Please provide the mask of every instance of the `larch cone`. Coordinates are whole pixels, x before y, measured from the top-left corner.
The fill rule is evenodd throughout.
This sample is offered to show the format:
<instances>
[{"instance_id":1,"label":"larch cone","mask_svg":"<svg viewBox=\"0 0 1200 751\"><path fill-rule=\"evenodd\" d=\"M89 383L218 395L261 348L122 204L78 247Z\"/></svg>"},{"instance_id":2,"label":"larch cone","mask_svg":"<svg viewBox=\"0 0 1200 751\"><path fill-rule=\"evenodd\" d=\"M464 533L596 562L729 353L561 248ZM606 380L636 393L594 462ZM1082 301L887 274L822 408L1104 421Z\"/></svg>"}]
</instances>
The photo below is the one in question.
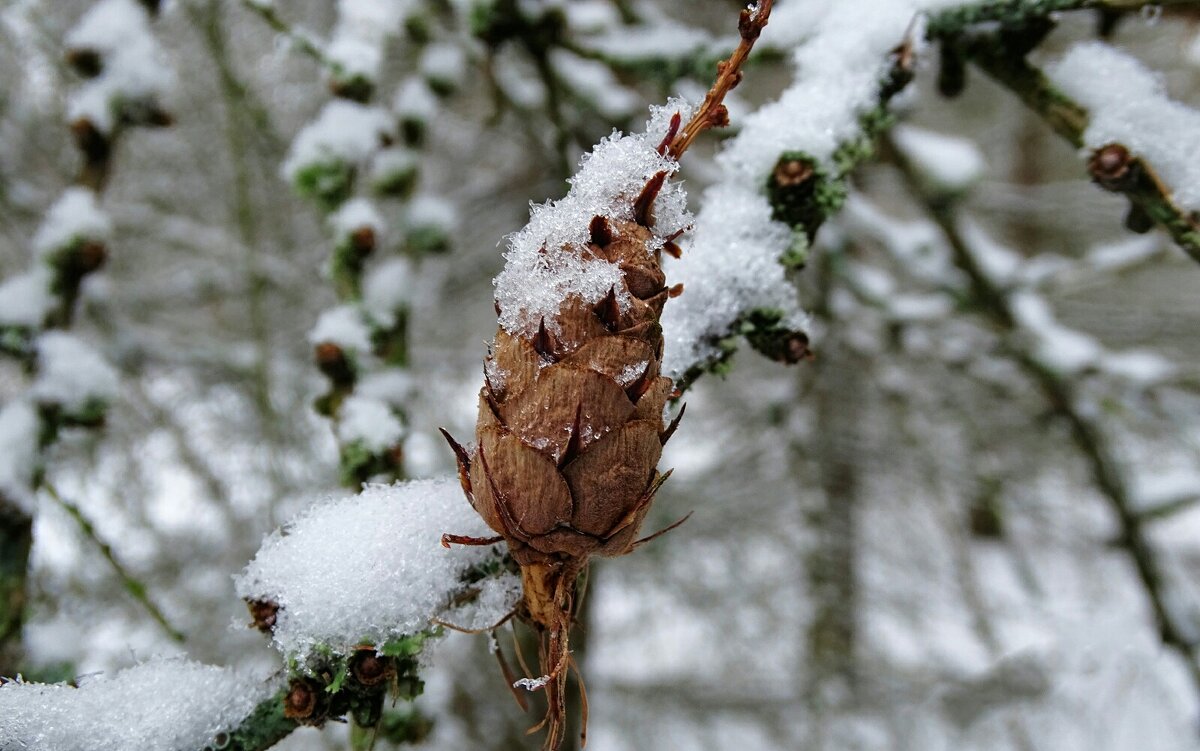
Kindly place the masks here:
<instances>
[{"instance_id":1,"label":"larch cone","mask_svg":"<svg viewBox=\"0 0 1200 751\"><path fill-rule=\"evenodd\" d=\"M565 295L556 311L511 327L500 325L485 364L485 381L480 393L475 448L469 452L446 436L458 457L460 480L473 507L500 538L482 539L445 535L442 543L489 544L503 538L522 573L523 597L516 614L539 633L541 678L518 683L547 691L545 749L557 749L564 737L567 675L573 665L569 650L576 582L591 556L621 556L635 548L642 523L664 478L656 469L663 449L683 412L668 427L662 417L675 385L659 371L664 345L660 317L667 300L682 289L668 289L661 265L662 250L678 255L673 234L655 234L654 203L675 163L701 130L729 123L722 99L741 79L740 68L769 18L772 0L761 0L740 14L740 43L730 58L718 64L718 79L688 124L680 131L681 115L676 112L656 153L672 166L651 176L637 194L617 193L614 210L591 216L586 241L536 249L540 255L581 262L575 269L600 260L620 269L615 282L602 299L590 302L577 292ZM587 711L584 699L582 724L585 732ZM496 314L505 321L499 301Z\"/></svg>"},{"instance_id":2,"label":"larch cone","mask_svg":"<svg viewBox=\"0 0 1200 751\"><path fill-rule=\"evenodd\" d=\"M485 368L485 382L480 393L475 449L469 454L457 446L462 483L475 510L506 542L523 575L523 599L518 613L542 635L541 664L548 704L546 748L556 748L562 738L569 656L568 647L576 580L591 555L618 556L630 552L662 478L656 469L664 444L674 427L665 425L662 414L673 389L672 380L659 374L663 340L659 317L670 294L660 264L660 252L647 249L652 232L642 223L594 218L590 228L591 241L583 248L564 247L559 251L583 253L616 264L621 270L620 290L615 287L596 305L569 298L553 320L542 320L533 336L512 333L500 326ZM642 221L650 223L650 206L666 175L655 175L637 200Z\"/></svg>"}]
</instances>

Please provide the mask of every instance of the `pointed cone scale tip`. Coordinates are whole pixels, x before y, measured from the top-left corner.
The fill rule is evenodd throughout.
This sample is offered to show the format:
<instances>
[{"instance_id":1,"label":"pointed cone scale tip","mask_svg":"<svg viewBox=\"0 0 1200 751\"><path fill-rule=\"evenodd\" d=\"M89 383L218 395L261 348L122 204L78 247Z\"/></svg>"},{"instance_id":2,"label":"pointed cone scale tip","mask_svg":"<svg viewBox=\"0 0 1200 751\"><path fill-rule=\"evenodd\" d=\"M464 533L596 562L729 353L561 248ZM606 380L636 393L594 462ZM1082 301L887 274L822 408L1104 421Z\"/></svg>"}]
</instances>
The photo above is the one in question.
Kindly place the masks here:
<instances>
[{"instance_id":1,"label":"pointed cone scale tip","mask_svg":"<svg viewBox=\"0 0 1200 751\"><path fill-rule=\"evenodd\" d=\"M532 343L538 354L549 360L553 361L557 359L555 355L556 343L553 336L546 327L544 316L540 321L538 331L534 338Z\"/></svg>"},{"instance_id":2,"label":"pointed cone scale tip","mask_svg":"<svg viewBox=\"0 0 1200 751\"><path fill-rule=\"evenodd\" d=\"M672 117L669 124L668 130L663 139L658 146L656 150L659 155L665 155L668 149L678 133L682 120L680 112L675 112Z\"/></svg>"},{"instance_id":3,"label":"pointed cone scale tip","mask_svg":"<svg viewBox=\"0 0 1200 751\"><path fill-rule=\"evenodd\" d=\"M607 294L595 308L595 312L597 316L606 328L610 331L614 331L618 326L620 319L620 310L616 295L615 286L610 288Z\"/></svg>"},{"instance_id":4,"label":"pointed cone scale tip","mask_svg":"<svg viewBox=\"0 0 1200 751\"><path fill-rule=\"evenodd\" d=\"M634 219L640 225L648 227L653 226L653 204L664 184L667 176L667 171L661 171L652 176L634 203Z\"/></svg>"},{"instance_id":5,"label":"pointed cone scale tip","mask_svg":"<svg viewBox=\"0 0 1200 751\"><path fill-rule=\"evenodd\" d=\"M607 218L597 214L591 221L589 227L590 238L592 243L602 248L610 244L614 238L614 234Z\"/></svg>"},{"instance_id":6,"label":"pointed cone scale tip","mask_svg":"<svg viewBox=\"0 0 1200 751\"><path fill-rule=\"evenodd\" d=\"M473 500L473 495L471 482L469 478L470 464L470 459L468 454L462 445L457 442L447 430L443 428L439 428L439 430L451 448L456 457L460 482L461 485L468 498Z\"/></svg>"},{"instance_id":7,"label":"pointed cone scale tip","mask_svg":"<svg viewBox=\"0 0 1200 751\"><path fill-rule=\"evenodd\" d=\"M679 412L667 428L660 436L661 445L666 445L675 432L686 410L686 403L681 408Z\"/></svg>"}]
</instances>

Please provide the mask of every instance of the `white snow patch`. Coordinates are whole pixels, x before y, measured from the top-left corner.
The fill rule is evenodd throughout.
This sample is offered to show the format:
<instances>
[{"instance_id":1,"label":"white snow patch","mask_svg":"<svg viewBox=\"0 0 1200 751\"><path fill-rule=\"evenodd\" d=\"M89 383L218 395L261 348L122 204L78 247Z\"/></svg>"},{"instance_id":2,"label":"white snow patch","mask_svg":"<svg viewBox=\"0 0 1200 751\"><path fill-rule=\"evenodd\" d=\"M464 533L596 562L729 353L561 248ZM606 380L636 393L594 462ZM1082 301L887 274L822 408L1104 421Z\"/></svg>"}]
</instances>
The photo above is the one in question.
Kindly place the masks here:
<instances>
[{"instance_id":1,"label":"white snow patch","mask_svg":"<svg viewBox=\"0 0 1200 751\"><path fill-rule=\"evenodd\" d=\"M383 370L365 375L357 382L355 390L356 394L376 400L392 406L402 406L413 397L415 389L413 378L410 373L405 370L397 368Z\"/></svg>"},{"instance_id":2,"label":"white snow patch","mask_svg":"<svg viewBox=\"0 0 1200 751\"><path fill-rule=\"evenodd\" d=\"M39 264L30 270L13 276L0 283L0 326L26 327L32 329L39 329L54 306L55 300L51 290L53 275L49 267Z\"/></svg>"},{"instance_id":3,"label":"white snow patch","mask_svg":"<svg viewBox=\"0 0 1200 751\"><path fill-rule=\"evenodd\" d=\"M436 84L452 87L460 85L466 76L466 58L464 52L458 45L447 42L430 44L422 54L419 66L422 74L426 79Z\"/></svg>"},{"instance_id":4,"label":"white snow patch","mask_svg":"<svg viewBox=\"0 0 1200 751\"><path fill-rule=\"evenodd\" d=\"M71 334L59 331L48 331L40 336L36 342L37 356L37 376L31 391L33 398L40 403L59 404L69 413L79 410L94 401L109 403L119 392L120 379L113 367L89 345Z\"/></svg>"},{"instance_id":5,"label":"white snow patch","mask_svg":"<svg viewBox=\"0 0 1200 751\"><path fill-rule=\"evenodd\" d=\"M752 307L774 308L788 312L786 324L802 330L807 324L807 316L799 309L796 290L785 278L785 269L777 260L791 240L792 232L786 225L771 219L771 207L757 189L738 184L720 183L705 191L690 242L683 243L683 258L677 261L667 260L665 265L670 283L683 283L684 293L665 307L662 319L665 341L662 371L669 377L678 378L696 364L718 354L716 339L726 334L728 326Z\"/></svg>"},{"instance_id":6,"label":"white snow patch","mask_svg":"<svg viewBox=\"0 0 1200 751\"><path fill-rule=\"evenodd\" d=\"M359 197L346 201L329 219L330 225L338 238L346 238L361 229L368 228L374 231L377 243L382 239L384 232L384 221L372 202L366 198Z\"/></svg>"},{"instance_id":7,"label":"white snow patch","mask_svg":"<svg viewBox=\"0 0 1200 751\"><path fill-rule=\"evenodd\" d=\"M69 97L68 116L71 121L86 119L103 133L111 133L119 110L132 106L156 105L175 83L174 75L163 50L151 32L149 15L143 6L134 0L102 0L93 4L67 36L66 44L69 49L94 51L100 54L102 66L100 75L90 80Z\"/></svg>"},{"instance_id":8,"label":"white snow patch","mask_svg":"<svg viewBox=\"0 0 1200 751\"><path fill-rule=\"evenodd\" d=\"M889 54L911 33L918 53L923 47L919 13L946 4L951 0L866 0L832 3L821 0L794 0L765 30L775 38L803 40L792 54L796 78L778 99L744 118L739 135L728 141L716 160L723 174L717 186L704 193L694 233L680 261L668 265L670 282L683 281L685 294L667 306L662 319L667 340L663 373L676 377L717 353L712 338L725 335L737 319L754 308L776 308L783 312L787 324L803 329L807 320L778 260L794 240L788 226L773 220L763 186L782 154L798 151L813 159L827 175L837 171L832 159L837 148L860 134L860 116L877 106L879 86L892 62Z\"/></svg>"},{"instance_id":9,"label":"white snow patch","mask_svg":"<svg viewBox=\"0 0 1200 751\"><path fill-rule=\"evenodd\" d=\"M1200 112L1168 97L1161 77L1134 58L1105 43L1096 41L1075 44L1058 63L1047 68L1047 74L1062 91L1090 111L1089 125L1084 134L1084 142L1090 150L1115 142L1124 145L1134 154L1145 159L1174 192L1174 198L1184 209L1200 209Z\"/></svg>"},{"instance_id":10,"label":"white snow patch","mask_svg":"<svg viewBox=\"0 0 1200 751\"><path fill-rule=\"evenodd\" d=\"M33 491L33 477L39 461L38 451L41 423L36 407L26 400L19 399L11 401L0 408L0 495L7 501L15 504L26 513L32 515L35 509L35 499Z\"/></svg>"},{"instance_id":11,"label":"white snow patch","mask_svg":"<svg viewBox=\"0 0 1200 751\"><path fill-rule=\"evenodd\" d=\"M429 121L437 114L438 106L437 98L423 79L413 76L400 87L393 101L393 109L401 118L420 121Z\"/></svg>"},{"instance_id":12,"label":"white snow patch","mask_svg":"<svg viewBox=\"0 0 1200 751\"><path fill-rule=\"evenodd\" d=\"M338 439L344 445L359 442L371 453L378 454L400 443L405 434L405 427L392 411L388 404L380 400L357 394L346 399L341 408L336 428Z\"/></svg>"},{"instance_id":13,"label":"white snow patch","mask_svg":"<svg viewBox=\"0 0 1200 751\"><path fill-rule=\"evenodd\" d=\"M99 207L95 193L83 187L71 187L66 189L62 195L48 210L32 241L34 254L43 259L55 252L66 248L75 242L83 240L102 243L108 240L112 233L111 219Z\"/></svg>"},{"instance_id":14,"label":"white snow patch","mask_svg":"<svg viewBox=\"0 0 1200 751\"><path fill-rule=\"evenodd\" d=\"M1019 291L1010 296L1014 316L1024 331L1032 336L1035 355L1048 366L1064 374L1072 374L1096 366L1104 353L1103 349L1093 337L1062 325L1054 316L1049 304L1041 297L1029 291Z\"/></svg>"},{"instance_id":15,"label":"white snow patch","mask_svg":"<svg viewBox=\"0 0 1200 751\"><path fill-rule=\"evenodd\" d=\"M453 203L441 197L426 194L416 196L410 201L406 214L407 221L411 227L431 228L447 232L451 231L456 225L458 221L457 211Z\"/></svg>"},{"instance_id":16,"label":"white snow patch","mask_svg":"<svg viewBox=\"0 0 1200 751\"><path fill-rule=\"evenodd\" d=\"M316 345L327 342L335 344L347 353L371 354L371 340L370 329L363 320L362 313L356 306L347 304L338 306L323 312L308 337L311 344Z\"/></svg>"},{"instance_id":17,"label":"white snow patch","mask_svg":"<svg viewBox=\"0 0 1200 751\"><path fill-rule=\"evenodd\" d=\"M36 751L90 751L98 748L149 751L172 751L205 748L221 733L233 730L274 687L270 682L237 673L229 669L173 659L146 663L120 672L111 677L82 678L78 689L62 684L27 683L19 681L0 682L0 748Z\"/></svg>"},{"instance_id":18,"label":"white snow patch","mask_svg":"<svg viewBox=\"0 0 1200 751\"><path fill-rule=\"evenodd\" d=\"M951 192L962 192L976 183L984 176L987 166L984 156L975 142L970 139L940 133L910 125L898 125L892 129L892 135L900 149L905 153L919 173L939 190Z\"/></svg>"},{"instance_id":19,"label":"white snow patch","mask_svg":"<svg viewBox=\"0 0 1200 751\"><path fill-rule=\"evenodd\" d=\"M282 175L292 181L299 171L314 165L343 162L357 163L365 160L380 148L385 138L390 137L394 128L390 117L383 109L369 107L342 99L335 99L324 106L316 118L302 129L294 140L282 167Z\"/></svg>"},{"instance_id":20,"label":"white snow patch","mask_svg":"<svg viewBox=\"0 0 1200 751\"><path fill-rule=\"evenodd\" d=\"M287 654L306 654L318 645L347 651L366 639L376 644L427 628L464 587L459 578L471 568L494 558L498 551L492 547L441 547L440 538L444 532L488 537L493 534L466 501L457 479L446 478L385 485L367 485L359 495L319 502L267 539L257 555L235 582L241 597L270 600L281 606L273 637L277 646ZM514 603L508 602L487 616L498 621Z\"/></svg>"},{"instance_id":21,"label":"white snow patch","mask_svg":"<svg viewBox=\"0 0 1200 751\"><path fill-rule=\"evenodd\" d=\"M414 291L414 271L408 258L396 257L388 260L369 272L364 280L363 291L363 305L368 315L382 326L389 327L394 325L396 311L410 302Z\"/></svg>"}]
</instances>

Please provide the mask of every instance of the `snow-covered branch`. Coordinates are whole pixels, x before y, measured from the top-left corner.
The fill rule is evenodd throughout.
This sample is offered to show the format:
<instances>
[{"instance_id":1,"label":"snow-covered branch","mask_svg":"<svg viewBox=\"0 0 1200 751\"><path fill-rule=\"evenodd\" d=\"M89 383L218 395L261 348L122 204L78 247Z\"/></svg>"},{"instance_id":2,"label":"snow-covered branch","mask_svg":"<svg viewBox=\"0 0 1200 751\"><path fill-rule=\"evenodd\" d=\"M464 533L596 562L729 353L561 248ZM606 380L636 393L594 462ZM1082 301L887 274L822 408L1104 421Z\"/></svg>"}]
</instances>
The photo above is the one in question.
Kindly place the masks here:
<instances>
[{"instance_id":1,"label":"snow-covered branch","mask_svg":"<svg viewBox=\"0 0 1200 751\"><path fill-rule=\"evenodd\" d=\"M1200 262L1200 225L1192 213L1200 203L1200 179L1192 155L1199 146L1197 136L1200 113L1168 97L1159 78L1130 56L1101 41L1078 44L1045 73L1024 58L1054 27L1052 10L1100 6L1104 3L1049 3L1028 5L1010 2L988 5L996 12L978 17L968 10L934 17L929 26L929 37L941 44L943 90L950 95L962 89L964 61L971 62L1014 93L1064 139L1081 150L1093 180L1104 189L1125 195L1132 205L1125 224L1134 231L1147 232L1156 224L1166 229L1178 246L1194 259ZM976 31L971 24L983 21L1001 24L999 31Z\"/></svg>"}]
</instances>

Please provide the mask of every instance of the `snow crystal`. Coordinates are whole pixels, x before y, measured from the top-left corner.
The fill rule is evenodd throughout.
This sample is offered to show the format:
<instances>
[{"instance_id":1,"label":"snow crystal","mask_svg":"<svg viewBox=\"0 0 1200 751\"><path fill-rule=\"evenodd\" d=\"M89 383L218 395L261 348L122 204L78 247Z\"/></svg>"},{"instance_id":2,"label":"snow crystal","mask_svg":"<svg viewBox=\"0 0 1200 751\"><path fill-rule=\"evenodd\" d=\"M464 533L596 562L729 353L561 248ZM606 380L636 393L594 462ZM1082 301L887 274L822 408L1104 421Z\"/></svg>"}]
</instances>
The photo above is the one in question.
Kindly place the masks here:
<instances>
[{"instance_id":1,"label":"snow crystal","mask_svg":"<svg viewBox=\"0 0 1200 751\"><path fill-rule=\"evenodd\" d=\"M340 305L322 313L308 337L310 343L315 345L328 342L335 344L347 353L369 354L371 350L371 335L370 330L364 321L360 311L355 305Z\"/></svg>"},{"instance_id":2,"label":"snow crystal","mask_svg":"<svg viewBox=\"0 0 1200 751\"><path fill-rule=\"evenodd\" d=\"M53 275L50 269L41 264L28 271L11 277L0 283L0 327L5 326L24 327L32 329L40 328L56 303L51 290Z\"/></svg>"},{"instance_id":3,"label":"snow crystal","mask_svg":"<svg viewBox=\"0 0 1200 751\"><path fill-rule=\"evenodd\" d=\"M943 134L909 125L898 125L891 130L897 145L912 162L917 171L937 189L950 192L961 192L980 180L986 171L986 161L975 142L969 139Z\"/></svg>"},{"instance_id":4,"label":"snow crystal","mask_svg":"<svg viewBox=\"0 0 1200 751\"><path fill-rule=\"evenodd\" d=\"M275 644L289 655L305 655L319 645L342 651L368 640L375 644L429 627L431 619L440 617L455 594L465 589L460 579L473 567L495 559L497 552L493 547L441 547L441 534L493 535L465 499L457 479L446 478L385 485L368 485L360 494L315 504L283 529L269 536L253 561L236 580L239 596L274 601L282 605L274 632ZM508 599L487 616L495 623L515 602Z\"/></svg>"},{"instance_id":5,"label":"snow crystal","mask_svg":"<svg viewBox=\"0 0 1200 751\"><path fill-rule=\"evenodd\" d=\"M201 749L213 743L220 734L231 731L275 688L269 682L239 674L229 669L203 665L185 660L161 660L126 669L111 677L84 678L77 689L63 684L41 684L12 681L0 684L0 748L36 751L84 751L92 749L138 749L142 751L175 751L179 749Z\"/></svg>"},{"instance_id":6,"label":"snow crystal","mask_svg":"<svg viewBox=\"0 0 1200 751\"><path fill-rule=\"evenodd\" d=\"M359 394L355 394L346 399L342 406L338 419L336 430L339 441L344 445L360 443L373 454L378 454L398 444L405 435L405 427L392 412L388 404L380 400Z\"/></svg>"},{"instance_id":7,"label":"snow crystal","mask_svg":"<svg viewBox=\"0 0 1200 751\"><path fill-rule=\"evenodd\" d=\"M522 678L515 681L512 684L514 688L522 688L528 691L535 691L540 689L547 685L551 679L549 675L544 675L536 679L530 678Z\"/></svg>"},{"instance_id":8,"label":"snow crystal","mask_svg":"<svg viewBox=\"0 0 1200 751\"><path fill-rule=\"evenodd\" d=\"M432 119L437 113L438 105L436 97L425 81L419 78L413 77L400 87L393 101L393 110L402 118L414 120L425 121Z\"/></svg>"},{"instance_id":9,"label":"snow crystal","mask_svg":"<svg viewBox=\"0 0 1200 751\"><path fill-rule=\"evenodd\" d=\"M363 228L368 228L374 231L377 241L382 237L384 230L384 221L375 207L368 199L358 197L345 202L329 219L329 223L338 238L344 238Z\"/></svg>"},{"instance_id":10,"label":"snow crystal","mask_svg":"<svg viewBox=\"0 0 1200 751\"><path fill-rule=\"evenodd\" d=\"M110 133L115 123L116 108L134 103L157 102L174 85L174 76L163 50L151 32L148 12L135 0L102 0L92 5L68 35L66 41L68 48L95 51L101 55L103 68L100 75L89 81L71 96L68 108L69 120L87 119L103 133Z\"/></svg>"},{"instance_id":11,"label":"snow crystal","mask_svg":"<svg viewBox=\"0 0 1200 751\"><path fill-rule=\"evenodd\" d=\"M1084 134L1084 142L1090 150L1115 142L1122 144L1134 154L1145 159L1174 191L1174 197L1181 206L1188 209L1200 209L1200 112L1168 97L1161 77L1134 58L1102 42L1088 42L1074 45L1057 64L1047 67L1048 76L1064 92L1090 111L1089 124Z\"/></svg>"},{"instance_id":12,"label":"snow crystal","mask_svg":"<svg viewBox=\"0 0 1200 751\"><path fill-rule=\"evenodd\" d=\"M366 276L363 287L363 305L368 315L382 326L389 327L394 324L396 311L411 301L414 286L412 264L408 259L399 257L389 259L375 268Z\"/></svg>"},{"instance_id":13,"label":"snow crystal","mask_svg":"<svg viewBox=\"0 0 1200 751\"><path fill-rule=\"evenodd\" d=\"M342 99L335 99L326 104L315 119L303 128L294 140L282 168L282 175L292 181L300 171L313 165L334 162L356 163L366 159L381 146L382 142L392 134L393 125L387 113L381 109L362 105Z\"/></svg>"},{"instance_id":14,"label":"snow crystal","mask_svg":"<svg viewBox=\"0 0 1200 751\"><path fill-rule=\"evenodd\" d=\"M32 395L38 403L58 404L69 413L84 409L92 402L108 403L118 394L120 381L118 374L108 362L90 346L70 333L50 331L41 335L36 342L37 356L37 377L32 387Z\"/></svg>"},{"instance_id":15,"label":"snow crystal","mask_svg":"<svg viewBox=\"0 0 1200 751\"><path fill-rule=\"evenodd\" d=\"M656 172L676 173L678 163L657 153L656 148L665 134L670 116L679 111L686 120L690 109L681 101L674 101L667 106L654 108L644 134L623 135L615 131L584 156L566 197L532 208L529 224L509 237L505 268L495 280L500 325L512 333L534 334L544 318L548 327L558 326L554 319L564 301L575 296L587 303L599 302L614 286L621 291L621 272L615 264L596 258L585 259L575 250L561 251L565 248L583 249L589 240L589 224L595 215L628 222L633 219L633 202ZM691 219L686 207L686 196L680 186L667 182L655 202L655 237L666 238L687 227ZM630 303L625 292L617 299L622 308Z\"/></svg>"},{"instance_id":16,"label":"snow crystal","mask_svg":"<svg viewBox=\"0 0 1200 751\"><path fill-rule=\"evenodd\" d=\"M79 241L84 240L102 243L108 240L112 233L112 225L110 219L99 207L95 193L83 187L69 187L48 210L32 241L34 253L39 257L44 258Z\"/></svg>"},{"instance_id":17,"label":"snow crystal","mask_svg":"<svg viewBox=\"0 0 1200 751\"><path fill-rule=\"evenodd\" d=\"M26 513L32 514L34 510L33 478L38 461L38 451L41 423L36 408L27 401L18 399L5 404L0 410L0 496L5 501L15 504Z\"/></svg>"},{"instance_id":18,"label":"snow crystal","mask_svg":"<svg viewBox=\"0 0 1200 751\"><path fill-rule=\"evenodd\" d=\"M442 620L464 630L473 631L488 629L509 612L522 595L522 587L521 578L507 573L500 576L483 579L471 586L473 597L467 602L454 608Z\"/></svg>"}]
</instances>

